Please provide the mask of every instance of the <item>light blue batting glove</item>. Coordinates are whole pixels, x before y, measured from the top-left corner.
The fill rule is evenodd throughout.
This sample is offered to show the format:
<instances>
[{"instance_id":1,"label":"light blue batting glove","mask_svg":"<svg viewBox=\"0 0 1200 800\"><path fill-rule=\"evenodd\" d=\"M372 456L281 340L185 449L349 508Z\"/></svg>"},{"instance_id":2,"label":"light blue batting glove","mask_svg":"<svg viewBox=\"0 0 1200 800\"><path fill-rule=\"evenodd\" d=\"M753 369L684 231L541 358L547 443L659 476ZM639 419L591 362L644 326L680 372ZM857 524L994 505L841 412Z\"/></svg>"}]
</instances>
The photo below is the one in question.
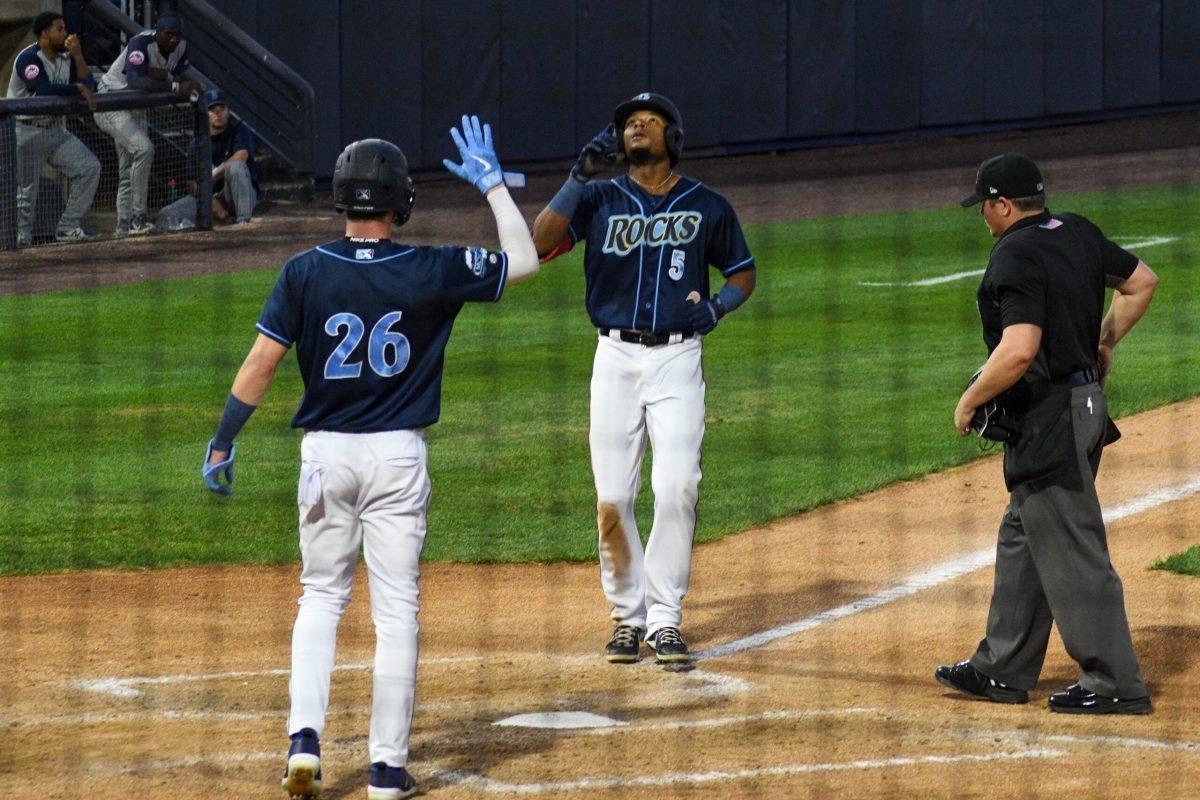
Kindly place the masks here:
<instances>
[{"instance_id":1,"label":"light blue batting glove","mask_svg":"<svg viewBox=\"0 0 1200 800\"><path fill-rule=\"evenodd\" d=\"M462 118L462 134L455 128L451 128L450 133L460 153L462 164L457 164L447 158L443 160L444 166L453 174L463 180L474 185L484 194L502 182L504 177L494 149L490 125L485 124L481 125L478 116L464 116Z\"/></svg>"},{"instance_id":2,"label":"light blue batting glove","mask_svg":"<svg viewBox=\"0 0 1200 800\"><path fill-rule=\"evenodd\" d=\"M208 463L213 450L213 445L210 440L202 464L202 476L208 489L215 493L223 495L230 495L234 492L231 486L234 478L234 461L236 453L236 445L232 445L227 459L212 465ZM226 483L221 484L220 477L223 470Z\"/></svg>"}]
</instances>

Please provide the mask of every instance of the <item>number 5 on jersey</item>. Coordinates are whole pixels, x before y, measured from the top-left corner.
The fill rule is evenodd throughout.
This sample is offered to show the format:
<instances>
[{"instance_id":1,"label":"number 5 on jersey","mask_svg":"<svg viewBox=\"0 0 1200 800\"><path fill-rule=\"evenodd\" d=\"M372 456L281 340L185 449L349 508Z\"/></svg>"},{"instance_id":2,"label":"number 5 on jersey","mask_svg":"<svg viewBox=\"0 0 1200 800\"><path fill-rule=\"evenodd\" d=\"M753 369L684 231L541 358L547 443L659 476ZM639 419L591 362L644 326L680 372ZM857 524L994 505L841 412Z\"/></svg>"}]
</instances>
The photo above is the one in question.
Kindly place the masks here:
<instances>
[{"instance_id":1,"label":"number 5 on jersey","mask_svg":"<svg viewBox=\"0 0 1200 800\"><path fill-rule=\"evenodd\" d=\"M372 370L381 377L388 378L400 373L407 367L411 354L409 341L403 334L389 329L401 319L402 311L393 311L383 316L372 328L368 341L368 362ZM365 329L363 321L354 313L345 312L332 315L323 326L327 334L336 337L344 327L346 334L325 363L324 377L331 380L357 378L361 374L362 362L346 363L348 359L362 339Z\"/></svg>"},{"instance_id":2,"label":"number 5 on jersey","mask_svg":"<svg viewBox=\"0 0 1200 800\"><path fill-rule=\"evenodd\" d=\"M676 249L672 251L671 262L668 274L671 279L677 281L681 279L684 273L685 259L686 254L684 250Z\"/></svg>"}]
</instances>

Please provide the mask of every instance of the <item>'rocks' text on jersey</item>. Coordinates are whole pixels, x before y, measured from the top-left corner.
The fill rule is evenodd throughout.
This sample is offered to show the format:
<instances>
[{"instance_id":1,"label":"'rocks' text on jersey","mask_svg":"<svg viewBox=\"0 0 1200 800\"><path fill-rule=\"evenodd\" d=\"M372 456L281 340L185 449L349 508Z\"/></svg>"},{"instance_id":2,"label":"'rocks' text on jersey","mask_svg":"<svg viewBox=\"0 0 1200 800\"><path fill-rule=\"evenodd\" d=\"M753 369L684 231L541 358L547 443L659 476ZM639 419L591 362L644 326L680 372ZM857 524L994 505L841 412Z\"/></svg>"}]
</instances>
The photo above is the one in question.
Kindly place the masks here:
<instances>
[{"instance_id":1,"label":"'rocks' text on jersey","mask_svg":"<svg viewBox=\"0 0 1200 800\"><path fill-rule=\"evenodd\" d=\"M649 217L642 215L614 215L609 217L603 252L625 255L642 244L654 247L665 245L679 246L691 242L699 231L704 215L695 211L677 212L656 214Z\"/></svg>"}]
</instances>

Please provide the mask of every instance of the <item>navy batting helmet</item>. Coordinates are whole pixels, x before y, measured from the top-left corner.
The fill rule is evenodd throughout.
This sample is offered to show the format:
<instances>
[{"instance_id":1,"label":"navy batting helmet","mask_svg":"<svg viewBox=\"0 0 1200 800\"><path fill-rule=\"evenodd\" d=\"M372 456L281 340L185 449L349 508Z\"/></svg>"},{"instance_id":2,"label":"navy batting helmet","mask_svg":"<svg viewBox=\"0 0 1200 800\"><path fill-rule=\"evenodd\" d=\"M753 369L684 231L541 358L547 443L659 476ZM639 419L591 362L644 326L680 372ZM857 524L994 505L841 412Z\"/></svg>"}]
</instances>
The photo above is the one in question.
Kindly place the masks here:
<instances>
[{"instance_id":1,"label":"navy batting helmet","mask_svg":"<svg viewBox=\"0 0 1200 800\"><path fill-rule=\"evenodd\" d=\"M670 161L672 167L676 165L681 155L684 135L681 116L675 104L669 99L661 94L644 92L618 105L614 112L614 124L618 137L622 136L627 119L635 112L641 110L651 110L663 116L668 124L663 134Z\"/></svg>"},{"instance_id":2,"label":"navy batting helmet","mask_svg":"<svg viewBox=\"0 0 1200 800\"><path fill-rule=\"evenodd\" d=\"M351 211L371 213L395 211L395 224L402 225L408 220L415 197L414 185L408 173L407 161L401 150L392 143L379 139L366 139L351 143L343 150L336 162L333 178L333 193L334 207L339 211Z\"/></svg>"}]
</instances>

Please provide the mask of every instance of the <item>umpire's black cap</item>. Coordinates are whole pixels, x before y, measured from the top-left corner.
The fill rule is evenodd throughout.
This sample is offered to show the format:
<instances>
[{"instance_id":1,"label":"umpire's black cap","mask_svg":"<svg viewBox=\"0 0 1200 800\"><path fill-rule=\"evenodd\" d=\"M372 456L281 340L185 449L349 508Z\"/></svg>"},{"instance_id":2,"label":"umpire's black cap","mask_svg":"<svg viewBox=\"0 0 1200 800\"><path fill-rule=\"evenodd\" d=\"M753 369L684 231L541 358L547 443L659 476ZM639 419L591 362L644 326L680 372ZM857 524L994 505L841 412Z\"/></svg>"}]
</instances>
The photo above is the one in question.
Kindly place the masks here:
<instances>
[{"instance_id":1,"label":"umpire's black cap","mask_svg":"<svg viewBox=\"0 0 1200 800\"><path fill-rule=\"evenodd\" d=\"M1044 192L1044 183L1039 169L1031 159L1019 153L1009 153L984 160L978 170L974 192L959 203L964 208L980 203L985 199L994 199L999 197L1020 198L1035 196Z\"/></svg>"},{"instance_id":2,"label":"umpire's black cap","mask_svg":"<svg viewBox=\"0 0 1200 800\"><path fill-rule=\"evenodd\" d=\"M683 141L683 132L682 119L678 109L672 101L663 95L651 92L643 92L618 105L614 112L614 124L618 139L625 127L627 119L635 112L641 110L651 110L663 116L668 123L664 134L671 165L675 165L681 156Z\"/></svg>"},{"instance_id":3,"label":"umpire's black cap","mask_svg":"<svg viewBox=\"0 0 1200 800\"><path fill-rule=\"evenodd\" d=\"M413 181L409 175L406 157L396 145L382 139L366 139L350 143L337 158L332 182L334 206L338 211L353 211L376 213L392 210L396 212L395 223L402 225L408 219L415 196Z\"/></svg>"}]
</instances>

